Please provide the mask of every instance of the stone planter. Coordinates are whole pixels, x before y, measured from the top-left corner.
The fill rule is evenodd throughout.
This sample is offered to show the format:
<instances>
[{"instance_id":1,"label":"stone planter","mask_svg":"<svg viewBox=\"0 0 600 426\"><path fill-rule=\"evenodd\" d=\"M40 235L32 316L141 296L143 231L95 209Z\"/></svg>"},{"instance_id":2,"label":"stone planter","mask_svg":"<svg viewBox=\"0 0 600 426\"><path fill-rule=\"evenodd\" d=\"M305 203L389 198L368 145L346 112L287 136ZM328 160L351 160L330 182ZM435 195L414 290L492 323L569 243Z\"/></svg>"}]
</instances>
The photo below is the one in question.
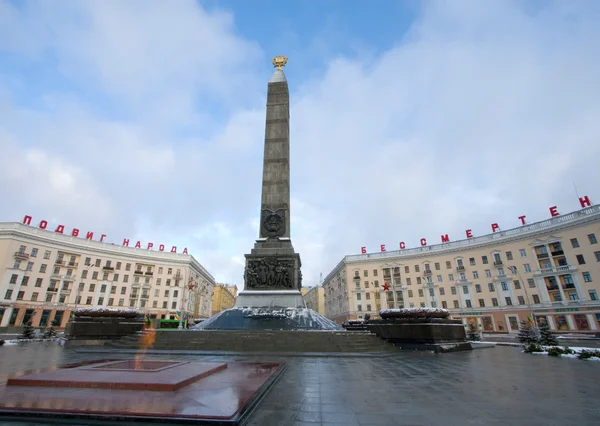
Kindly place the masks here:
<instances>
[{"instance_id":1,"label":"stone planter","mask_svg":"<svg viewBox=\"0 0 600 426\"><path fill-rule=\"evenodd\" d=\"M143 316L136 318L98 317L74 316L69 321L65 329L65 337L70 340L99 340L118 339L127 335L132 335L144 329L145 322Z\"/></svg>"}]
</instances>

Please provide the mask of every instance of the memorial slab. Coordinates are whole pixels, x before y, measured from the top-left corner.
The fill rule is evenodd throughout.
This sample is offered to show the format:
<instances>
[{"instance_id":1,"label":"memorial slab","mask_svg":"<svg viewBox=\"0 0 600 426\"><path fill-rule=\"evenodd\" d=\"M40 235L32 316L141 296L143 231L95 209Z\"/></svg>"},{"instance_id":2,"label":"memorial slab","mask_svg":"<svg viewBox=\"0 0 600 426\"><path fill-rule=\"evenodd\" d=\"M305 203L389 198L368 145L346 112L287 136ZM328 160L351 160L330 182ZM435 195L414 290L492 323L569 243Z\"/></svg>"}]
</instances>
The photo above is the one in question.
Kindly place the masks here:
<instances>
[{"instance_id":1,"label":"memorial slab","mask_svg":"<svg viewBox=\"0 0 600 426\"><path fill-rule=\"evenodd\" d=\"M285 364L274 362L242 362L212 363L191 361L135 360L103 360L21 373L9 378L6 384L0 387L0 415L6 419L34 421L66 418L93 421L119 422L126 421L236 425L243 421L285 368Z\"/></svg>"}]
</instances>

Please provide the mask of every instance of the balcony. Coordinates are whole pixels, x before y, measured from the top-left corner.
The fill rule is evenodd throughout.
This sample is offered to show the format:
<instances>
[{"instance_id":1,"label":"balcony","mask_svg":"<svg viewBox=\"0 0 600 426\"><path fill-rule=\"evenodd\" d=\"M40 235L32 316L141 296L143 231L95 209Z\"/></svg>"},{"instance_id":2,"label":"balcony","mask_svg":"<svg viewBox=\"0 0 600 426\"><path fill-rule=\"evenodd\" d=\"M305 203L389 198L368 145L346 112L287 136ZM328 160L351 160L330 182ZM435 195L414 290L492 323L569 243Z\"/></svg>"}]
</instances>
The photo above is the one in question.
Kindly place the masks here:
<instances>
[{"instance_id":1,"label":"balcony","mask_svg":"<svg viewBox=\"0 0 600 426\"><path fill-rule=\"evenodd\" d=\"M432 275L432 271L428 269L425 269L423 273L423 276L430 276Z\"/></svg>"},{"instance_id":2,"label":"balcony","mask_svg":"<svg viewBox=\"0 0 600 426\"><path fill-rule=\"evenodd\" d=\"M563 284L563 289L575 289L575 287L574 283L565 283L567 284Z\"/></svg>"},{"instance_id":3,"label":"balcony","mask_svg":"<svg viewBox=\"0 0 600 426\"><path fill-rule=\"evenodd\" d=\"M66 263L65 261L61 259L57 259L56 261L55 259L55 264L60 265L65 265Z\"/></svg>"},{"instance_id":4,"label":"balcony","mask_svg":"<svg viewBox=\"0 0 600 426\"><path fill-rule=\"evenodd\" d=\"M101 269L108 271L114 271L115 268L111 266L106 265Z\"/></svg>"},{"instance_id":5,"label":"balcony","mask_svg":"<svg viewBox=\"0 0 600 426\"><path fill-rule=\"evenodd\" d=\"M69 294L71 293L71 289L67 288L66 289L64 288L60 290L61 294Z\"/></svg>"},{"instance_id":6,"label":"balcony","mask_svg":"<svg viewBox=\"0 0 600 426\"><path fill-rule=\"evenodd\" d=\"M538 259L548 258L549 257L548 253L538 253L537 256Z\"/></svg>"},{"instance_id":7,"label":"balcony","mask_svg":"<svg viewBox=\"0 0 600 426\"><path fill-rule=\"evenodd\" d=\"M67 267L78 267L78 262L71 262L71 261L66 264Z\"/></svg>"},{"instance_id":8,"label":"balcony","mask_svg":"<svg viewBox=\"0 0 600 426\"><path fill-rule=\"evenodd\" d=\"M134 270L134 275L142 275L145 273L141 270L136 270L135 272Z\"/></svg>"},{"instance_id":9,"label":"balcony","mask_svg":"<svg viewBox=\"0 0 600 426\"><path fill-rule=\"evenodd\" d=\"M502 266L503 264L504 263L500 260L496 260L493 262L494 266Z\"/></svg>"},{"instance_id":10,"label":"balcony","mask_svg":"<svg viewBox=\"0 0 600 426\"><path fill-rule=\"evenodd\" d=\"M61 275L56 273L52 273L51 275L51 279L57 280L61 280L62 278L62 276Z\"/></svg>"},{"instance_id":11,"label":"balcony","mask_svg":"<svg viewBox=\"0 0 600 426\"><path fill-rule=\"evenodd\" d=\"M69 281L71 282L75 280L75 276L69 275L67 275L63 277L63 281Z\"/></svg>"},{"instance_id":12,"label":"balcony","mask_svg":"<svg viewBox=\"0 0 600 426\"><path fill-rule=\"evenodd\" d=\"M47 290L47 292L57 292L58 290L58 288L56 287L48 287Z\"/></svg>"},{"instance_id":13,"label":"balcony","mask_svg":"<svg viewBox=\"0 0 600 426\"><path fill-rule=\"evenodd\" d=\"M14 253L14 257L18 259L25 260L29 259L30 255L29 254L22 251L18 251Z\"/></svg>"},{"instance_id":14,"label":"balcony","mask_svg":"<svg viewBox=\"0 0 600 426\"><path fill-rule=\"evenodd\" d=\"M464 265L460 265L456 267L456 270L459 271L464 271L465 269Z\"/></svg>"},{"instance_id":15,"label":"balcony","mask_svg":"<svg viewBox=\"0 0 600 426\"><path fill-rule=\"evenodd\" d=\"M144 275L151 276L153 275L153 272L149 271L147 272L145 272Z\"/></svg>"},{"instance_id":16,"label":"balcony","mask_svg":"<svg viewBox=\"0 0 600 426\"><path fill-rule=\"evenodd\" d=\"M551 251L552 256L560 256L564 255L564 251L562 250Z\"/></svg>"},{"instance_id":17,"label":"balcony","mask_svg":"<svg viewBox=\"0 0 600 426\"><path fill-rule=\"evenodd\" d=\"M555 291L559 290L558 285L547 285L546 287L548 291Z\"/></svg>"}]
</instances>

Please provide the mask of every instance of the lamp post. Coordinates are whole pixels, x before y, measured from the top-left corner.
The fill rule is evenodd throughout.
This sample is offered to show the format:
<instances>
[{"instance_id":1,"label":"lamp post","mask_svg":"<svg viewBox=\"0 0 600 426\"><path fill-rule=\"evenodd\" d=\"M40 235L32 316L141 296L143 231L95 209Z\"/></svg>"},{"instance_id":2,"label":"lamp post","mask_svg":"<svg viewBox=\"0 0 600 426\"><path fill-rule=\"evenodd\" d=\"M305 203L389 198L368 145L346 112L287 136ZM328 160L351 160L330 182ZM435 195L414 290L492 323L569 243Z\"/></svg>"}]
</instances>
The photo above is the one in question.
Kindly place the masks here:
<instances>
[{"instance_id":1,"label":"lamp post","mask_svg":"<svg viewBox=\"0 0 600 426\"><path fill-rule=\"evenodd\" d=\"M76 295L75 305L74 310L76 310L78 306L78 300L83 289L80 288L83 283L83 281L82 280L79 284L78 289ZM94 266L94 265L92 262L84 271L86 272ZM83 276L83 272L82 270L82 274Z\"/></svg>"},{"instance_id":2,"label":"lamp post","mask_svg":"<svg viewBox=\"0 0 600 426\"><path fill-rule=\"evenodd\" d=\"M393 268L398 267L400 266L396 264L391 264L385 263L387 264L382 265L382 268L388 268L390 272L391 283L392 287L393 297L393 303L394 309L398 308L397 296L395 287L395 283L393 275ZM387 304L387 299L386 301L386 306Z\"/></svg>"},{"instance_id":3,"label":"lamp post","mask_svg":"<svg viewBox=\"0 0 600 426\"><path fill-rule=\"evenodd\" d=\"M529 297L527 287L528 286L521 276L516 266L508 266L508 268L511 272L513 275L517 275L521 282L526 295L527 305L528 306L533 324L534 329L538 328L537 327L537 324Z\"/></svg>"}]
</instances>

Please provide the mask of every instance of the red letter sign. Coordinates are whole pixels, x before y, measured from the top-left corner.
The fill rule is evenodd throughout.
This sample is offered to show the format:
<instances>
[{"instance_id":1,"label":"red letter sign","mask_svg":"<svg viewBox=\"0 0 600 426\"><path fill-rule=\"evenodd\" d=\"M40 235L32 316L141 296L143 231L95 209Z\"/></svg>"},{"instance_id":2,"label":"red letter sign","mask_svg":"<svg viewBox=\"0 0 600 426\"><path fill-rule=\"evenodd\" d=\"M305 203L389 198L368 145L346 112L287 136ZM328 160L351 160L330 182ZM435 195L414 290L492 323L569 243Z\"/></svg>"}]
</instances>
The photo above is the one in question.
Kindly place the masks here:
<instances>
[{"instance_id":1,"label":"red letter sign","mask_svg":"<svg viewBox=\"0 0 600 426\"><path fill-rule=\"evenodd\" d=\"M492 232L497 232L495 231L499 229L499 225L497 223L493 223L492 225L491 223Z\"/></svg>"},{"instance_id":2,"label":"red letter sign","mask_svg":"<svg viewBox=\"0 0 600 426\"><path fill-rule=\"evenodd\" d=\"M26 215L23 220L23 223L29 225L31 224L32 217L27 215Z\"/></svg>"},{"instance_id":3,"label":"red letter sign","mask_svg":"<svg viewBox=\"0 0 600 426\"><path fill-rule=\"evenodd\" d=\"M141 248L141 242L139 241L135 244L135 248Z\"/></svg>"},{"instance_id":4,"label":"red letter sign","mask_svg":"<svg viewBox=\"0 0 600 426\"><path fill-rule=\"evenodd\" d=\"M423 238L420 240L421 246L426 246L427 244L426 240L427 239Z\"/></svg>"},{"instance_id":5,"label":"red letter sign","mask_svg":"<svg viewBox=\"0 0 600 426\"><path fill-rule=\"evenodd\" d=\"M162 251L160 252L164 251L165 247L163 244L160 244L159 247L159 251Z\"/></svg>"},{"instance_id":6,"label":"red letter sign","mask_svg":"<svg viewBox=\"0 0 600 426\"><path fill-rule=\"evenodd\" d=\"M91 232L87 232L86 237L86 239L91 240L93 239L93 234L95 233Z\"/></svg>"},{"instance_id":7,"label":"red letter sign","mask_svg":"<svg viewBox=\"0 0 600 426\"><path fill-rule=\"evenodd\" d=\"M366 254L367 253L366 248L367 247L361 247L361 252L362 254Z\"/></svg>"},{"instance_id":8,"label":"red letter sign","mask_svg":"<svg viewBox=\"0 0 600 426\"><path fill-rule=\"evenodd\" d=\"M380 248L381 252L385 252L386 251L385 246L383 243L381 246L380 244Z\"/></svg>"},{"instance_id":9,"label":"red letter sign","mask_svg":"<svg viewBox=\"0 0 600 426\"><path fill-rule=\"evenodd\" d=\"M101 234L100 242L104 242L103 241L106 236L105 234Z\"/></svg>"},{"instance_id":10,"label":"red letter sign","mask_svg":"<svg viewBox=\"0 0 600 426\"><path fill-rule=\"evenodd\" d=\"M399 245L400 249L405 249L406 245L405 246L405 242L400 242Z\"/></svg>"},{"instance_id":11,"label":"red letter sign","mask_svg":"<svg viewBox=\"0 0 600 426\"><path fill-rule=\"evenodd\" d=\"M582 207L583 208L585 208L587 205L588 207L592 205L591 201L587 195L582 198L579 198L580 203ZM27 215L26 217L28 217Z\"/></svg>"},{"instance_id":12,"label":"red letter sign","mask_svg":"<svg viewBox=\"0 0 600 426\"><path fill-rule=\"evenodd\" d=\"M554 206L549 208L551 216L554 217L559 216L559 214L557 210L557 206Z\"/></svg>"},{"instance_id":13,"label":"red letter sign","mask_svg":"<svg viewBox=\"0 0 600 426\"><path fill-rule=\"evenodd\" d=\"M449 238L448 234L444 234L446 235L441 235L441 239L442 243L444 243L449 242Z\"/></svg>"},{"instance_id":14,"label":"red letter sign","mask_svg":"<svg viewBox=\"0 0 600 426\"><path fill-rule=\"evenodd\" d=\"M525 218L527 217L524 215L522 216L517 217L521 220L521 221L524 226L526 223Z\"/></svg>"},{"instance_id":15,"label":"red letter sign","mask_svg":"<svg viewBox=\"0 0 600 426\"><path fill-rule=\"evenodd\" d=\"M124 246L128 246L129 244L129 239L125 239L124 238L123 243L122 245Z\"/></svg>"},{"instance_id":16,"label":"red letter sign","mask_svg":"<svg viewBox=\"0 0 600 426\"><path fill-rule=\"evenodd\" d=\"M153 247L153 243L149 242L148 245L147 249L149 250Z\"/></svg>"},{"instance_id":17,"label":"red letter sign","mask_svg":"<svg viewBox=\"0 0 600 426\"><path fill-rule=\"evenodd\" d=\"M467 230L466 231L466 237L469 238L473 238L472 231L473 230L469 229Z\"/></svg>"},{"instance_id":18,"label":"red letter sign","mask_svg":"<svg viewBox=\"0 0 600 426\"><path fill-rule=\"evenodd\" d=\"M64 232L64 225L58 225L55 231L56 233L60 233L63 234Z\"/></svg>"},{"instance_id":19,"label":"red letter sign","mask_svg":"<svg viewBox=\"0 0 600 426\"><path fill-rule=\"evenodd\" d=\"M74 237L77 237L79 234L79 230L76 228L75 227L72 231L72 234L70 234Z\"/></svg>"},{"instance_id":20,"label":"red letter sign","mask_svg":"<svg viewBox=\"0 0 600 426\"><path fill-rule=\"evenodd\" d=\"M39 228L43 229L47 229L46 228L48 224L48 222L44 220L42 220L39 225Z\"/></svg>"},{"instance_id":21,"label":"red letter sign","mask_svg":"<svg viewBox=\"0 0 600 426\"><path fill-rule=\"evenodd\" d=\"M184 254L188 254L188 252L187 248L184 248L183 253Z\"/></svg>"},{"instance_id":22,"label":"red letter sign","mask_svg":"<svg viewBox=\"0 0 600 426\"><path fill-rule=\"evenodd\" d=\"M174 253L178 252L177 251L177 247L176 246L172 246L171 252Z\"/></svg>"}]
</instances>

